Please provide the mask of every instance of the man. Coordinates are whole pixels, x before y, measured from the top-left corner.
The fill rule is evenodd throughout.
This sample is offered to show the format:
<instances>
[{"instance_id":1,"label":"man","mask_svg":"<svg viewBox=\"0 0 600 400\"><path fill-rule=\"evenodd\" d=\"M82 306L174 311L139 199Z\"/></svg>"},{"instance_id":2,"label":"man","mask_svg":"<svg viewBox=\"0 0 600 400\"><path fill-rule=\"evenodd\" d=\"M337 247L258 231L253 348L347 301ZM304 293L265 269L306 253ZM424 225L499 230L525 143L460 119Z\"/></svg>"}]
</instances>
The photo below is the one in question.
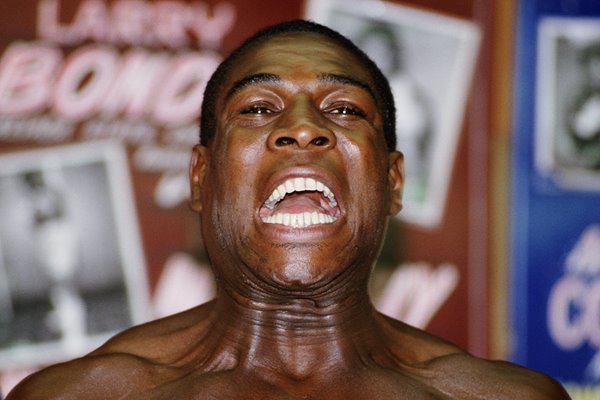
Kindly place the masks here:
<instances>
[{"instance_id":1,"label":"man","mask_svg":"<svg viewBox=\"0 0 600 400\"><path fill-rule=\"evenodd\" d=\"M403 155L394 150L394 109L388 84L371 61L346 39L322 26L299 20L272 27L254 36L222 64L207 86L202 113L201 145L194 147L190 170L192 208L200 213L203 237L219 286L216 300L197 308L125 331L88 356L44 370L21 383L7 399L417 399L569 399L563 389L550 378L508 363L485 361L471 356L451 344L375 311L366 292L369 275L380 249L388 216L400 211L403 176Z\"/></svg>"}]
</instances>

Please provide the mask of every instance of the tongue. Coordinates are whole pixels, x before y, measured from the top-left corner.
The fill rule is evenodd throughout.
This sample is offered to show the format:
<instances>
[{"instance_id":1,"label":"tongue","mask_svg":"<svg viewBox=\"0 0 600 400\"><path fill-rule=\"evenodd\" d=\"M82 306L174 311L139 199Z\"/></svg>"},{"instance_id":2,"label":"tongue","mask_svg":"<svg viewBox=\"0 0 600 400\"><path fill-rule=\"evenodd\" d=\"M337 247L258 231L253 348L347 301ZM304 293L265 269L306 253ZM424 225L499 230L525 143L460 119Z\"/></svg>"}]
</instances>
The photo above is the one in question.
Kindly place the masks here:
<instances>
[{"instance_id":1,"label":"tongue","mask_svg":"<svg viewBox=\"0 0 600 400\"><path fill-rule=\"evenodd\" d=\"M288 194L282 201L277 204L275 212L280 213L289 213L294 214L306 212L311 212L315 211L320 212L326 212L321 206L321 196L317 193L306 192L304 193L298 193Z\"/></svg>"}]
</instances>

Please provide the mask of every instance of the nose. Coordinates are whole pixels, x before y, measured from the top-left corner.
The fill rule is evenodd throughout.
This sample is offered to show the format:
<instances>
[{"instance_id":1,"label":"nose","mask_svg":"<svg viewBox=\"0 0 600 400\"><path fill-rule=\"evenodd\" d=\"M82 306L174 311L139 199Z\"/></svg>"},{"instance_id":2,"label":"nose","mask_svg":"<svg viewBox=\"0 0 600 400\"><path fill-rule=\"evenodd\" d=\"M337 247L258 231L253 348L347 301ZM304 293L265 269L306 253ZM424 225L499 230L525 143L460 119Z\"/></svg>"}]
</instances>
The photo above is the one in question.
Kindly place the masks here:
<instances>
[{"instance_id":1,"label":"nose","mask_svg":"<svg viewBox=\"0 0 600 400\"><path fill-rule=\"evenodd\" d=\"M301 99L290 105L280 120L278 125L271 133L268 139L268 146L274 150L288 149L301 150L325 150L335 147L336 141L336 136L327 126L327 121L318 108L312 105L308 99Z\"/></svg>"}]
</instances>

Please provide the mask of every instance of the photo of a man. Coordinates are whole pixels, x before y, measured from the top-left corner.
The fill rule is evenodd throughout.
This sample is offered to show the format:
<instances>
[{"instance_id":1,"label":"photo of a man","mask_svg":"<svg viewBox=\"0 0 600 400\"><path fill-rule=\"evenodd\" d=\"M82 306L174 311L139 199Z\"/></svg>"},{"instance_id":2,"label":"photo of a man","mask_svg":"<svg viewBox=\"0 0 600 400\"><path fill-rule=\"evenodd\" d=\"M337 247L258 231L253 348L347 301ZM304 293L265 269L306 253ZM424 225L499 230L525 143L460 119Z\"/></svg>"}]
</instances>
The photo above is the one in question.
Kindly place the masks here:
<instances>
[{"instance_id":1,"label":"photo of a man","mask_svg":"<svg viewBox=\"0 0 600 400\"><path fill-rule=\"evenodd\" d=\"M600 21L591 19L557 18L547 18L540 23L538 50L538 67L536 115L536 165L543 175L551 177L555 183L564 188L582 190L598 190L600 186Z\"/></svg>"},{"instance_id":2,"label":"photo of a man","mask_svg":"<svg viewBox=\"0 0 600 400\"><path fill-rule=\"evenodd\" d=\"M21 152L0 157L0 218L3 222L0 227L0 288L0 368L12 368L57 361L89 349L115 332L145 319L147 288L140 246L136 239L134 213L130 213L131 199L122 151L114 144L92 143Z\"/></svg>"}]
</instances>

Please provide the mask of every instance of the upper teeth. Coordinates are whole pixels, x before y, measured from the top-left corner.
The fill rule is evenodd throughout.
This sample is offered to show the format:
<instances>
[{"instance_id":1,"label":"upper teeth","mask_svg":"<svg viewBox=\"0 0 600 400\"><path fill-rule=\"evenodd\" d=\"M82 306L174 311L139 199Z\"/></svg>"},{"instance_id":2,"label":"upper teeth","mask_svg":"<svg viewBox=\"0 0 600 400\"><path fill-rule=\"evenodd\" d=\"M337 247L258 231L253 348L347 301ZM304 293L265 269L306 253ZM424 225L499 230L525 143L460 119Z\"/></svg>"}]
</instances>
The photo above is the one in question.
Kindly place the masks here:
<instances>
[{"instance_id":1,"label":"upper teeth","mask_svg":"<svg viewBox=\"0 0 600 400\"><path fill-rule=\"evenodd\" d=\"M272 209L275 205L278 202L284 198L286 194L303 191L318 191L322 193L328 201L331 207L337 207L337 202L331 190L324 184L312 178L296 177L287 180L278 186L269 197L264 204L267 208Z\"/></svg>"}]
</instances>

